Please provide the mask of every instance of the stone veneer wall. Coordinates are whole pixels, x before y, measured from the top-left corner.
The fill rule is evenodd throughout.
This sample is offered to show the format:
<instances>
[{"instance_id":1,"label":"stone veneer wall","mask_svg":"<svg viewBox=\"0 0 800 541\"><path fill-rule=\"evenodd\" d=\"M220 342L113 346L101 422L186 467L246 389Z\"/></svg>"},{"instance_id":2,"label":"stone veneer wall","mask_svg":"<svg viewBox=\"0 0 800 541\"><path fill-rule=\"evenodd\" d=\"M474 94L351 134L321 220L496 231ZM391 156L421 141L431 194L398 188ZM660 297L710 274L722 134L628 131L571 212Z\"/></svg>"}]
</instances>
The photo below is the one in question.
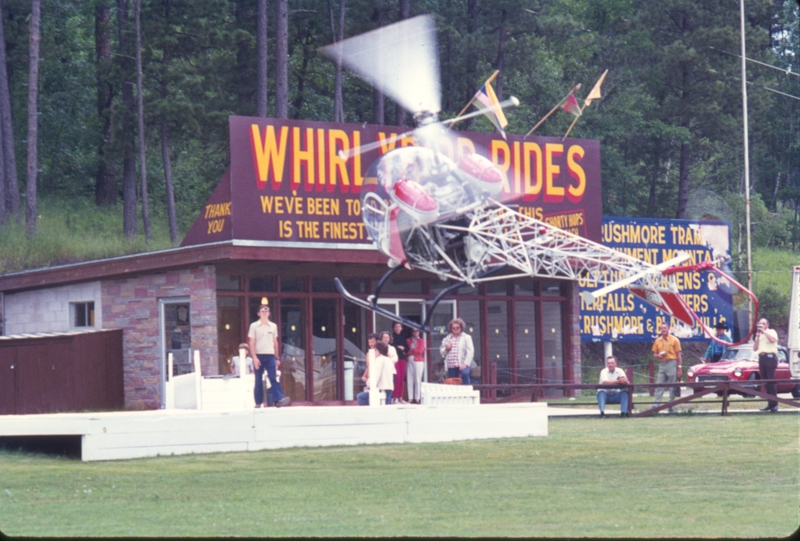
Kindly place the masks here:
<instances>
[{"instance_id":1,"label":"stone veneer wall","mask_svg":"<svg viewBox=\"0 0 800 541\"><path fill-rule=\"evenodd\" d=\"M190 297L191 349L200 351L201 370L204 375L218 374L218 341L215 268L209 264L193 268L168 271L102 282L102 306L103 328L123 328L123 362L125 406L134 409L159 409L162 401L162 369L159 318L159 299L174 297Z\"/></svg>"}]
</instances>

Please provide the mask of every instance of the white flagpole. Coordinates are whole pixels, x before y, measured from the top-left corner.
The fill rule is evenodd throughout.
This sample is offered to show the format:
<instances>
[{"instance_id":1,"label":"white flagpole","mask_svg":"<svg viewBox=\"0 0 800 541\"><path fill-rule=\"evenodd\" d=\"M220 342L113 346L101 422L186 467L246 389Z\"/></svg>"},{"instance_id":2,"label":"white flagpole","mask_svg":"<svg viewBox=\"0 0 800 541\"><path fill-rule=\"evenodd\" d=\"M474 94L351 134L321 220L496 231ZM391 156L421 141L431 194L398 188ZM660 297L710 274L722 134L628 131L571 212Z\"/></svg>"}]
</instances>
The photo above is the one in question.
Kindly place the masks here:
<instances>
[{"instance_id":1,"label":"white flagpole","mask_svg":"<svg viewBox=\"0 0 800 541\"><path fill-rule=\"evenodd\" d=\"M747 288L752 291L752 268L751 245L750 196L749 159L748 124L747 92L746 83L746 62L745 39L745 21L743 0L740 0L740 22L741 44L741 69L742 91L743 117L744 164L745 196L746 232L747 256ZM751 299L748 303L748 322L752 328L753 312L753 304Z\"/></svg>"}]
</instances>

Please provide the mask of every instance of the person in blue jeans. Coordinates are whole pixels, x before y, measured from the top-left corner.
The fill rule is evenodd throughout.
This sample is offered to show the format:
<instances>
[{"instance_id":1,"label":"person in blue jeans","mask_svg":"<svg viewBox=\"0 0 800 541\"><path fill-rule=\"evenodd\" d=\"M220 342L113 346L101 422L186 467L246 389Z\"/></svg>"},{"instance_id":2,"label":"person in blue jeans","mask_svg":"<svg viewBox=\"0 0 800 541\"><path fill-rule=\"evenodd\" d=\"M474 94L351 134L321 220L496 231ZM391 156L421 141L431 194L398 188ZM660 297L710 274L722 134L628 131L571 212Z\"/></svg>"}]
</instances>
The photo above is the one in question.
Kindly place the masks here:
<instances>
[{"instance_id":1,"label":"person in blue jeans","mask_svg":"<svg viewBox=\"0 0 800 541\"><path fill-rule=\"evenodd\" d=\"M455 318L448 325L449 334L444 339L440 347L440 353L444 360L445 366L447 370L447 378L453 378L460 377L463 385L467 385L471 383L470 374L471 366L474 356L474 347L472 339L470 335L464 332L465 324L461 318Z\"/></svg>"},{"instance_id":2,"label":"person in blue jeans","mask_svg":"<svg viewBox=\"0 0 800 541\"><path fill-rule=\"evenodd\" d=\"M284 396L281 386L277 379L276 355L280 355L277 325L269 320L270 314L270 307L263 303L259 308L258 313L259 319L251 324L248 333L248 341L251 353L255 354L253 361L255 370L255 381L254 396L256 408L263 407L264 397L262 378L265 370L271 386L270 390L275 406L280 407L288 405L290 401L289 397Z\"/></svg>"},{"instance_id":3,"label":"person in blue jeans","mask_svg":"<svg viewBox=\"0 0 800 541\"><path fill-rule=\"evenodd\" d=\"M628 408L629 402L628 390L618 388L622 385L628 384L628 380L623 370L617 368L616 358L610 355L606 361L606 367L600 372L599 384L608 387L598 390L596 396L601 418L605 418L605 406L607 403L616 404L620 404L620 417L629 417L629 412Z\"/></svg>"}]
</instances>

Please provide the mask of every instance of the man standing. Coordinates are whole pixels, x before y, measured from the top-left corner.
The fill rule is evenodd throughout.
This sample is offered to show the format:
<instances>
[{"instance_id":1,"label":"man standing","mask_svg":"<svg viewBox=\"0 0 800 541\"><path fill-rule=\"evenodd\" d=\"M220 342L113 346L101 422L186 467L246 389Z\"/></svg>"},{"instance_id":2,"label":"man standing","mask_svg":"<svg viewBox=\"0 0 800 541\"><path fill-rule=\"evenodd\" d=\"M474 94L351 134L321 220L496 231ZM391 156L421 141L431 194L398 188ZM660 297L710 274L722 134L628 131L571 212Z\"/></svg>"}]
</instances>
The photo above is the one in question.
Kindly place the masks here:
<instances>
[{"instance_id":1,"label":"man standing","mask_svg":"<svg viewBox=\"0 0 800 541\"><path fill-rule=\"evenodd\" d=\"M761 318L757 325L757 332L754 343L754 353L758 354L759 371L762 380L771 380L775 378L775 372L777 367L778 339L777 332L769 327L769 321L765 318ZM778 402L773 400L768 400L767 407L760 410L766 412L778 412ZM777 395L776 383L769 383L765 385L765 392L773 396Z\"/></svg>"},{"instance_id":2,"label":"man standing","mask_svg":"<svg viewBox=\"0 0 800 541\"><path fill-rule=\"evenodd\" d=\"M600 371L599 384L606 386L606 388L598 390L596 395L601 418L605 418L604 408L606 403L620 404L620 417L628 417L629 394L627 390L619 389L619 386L629 384L625 374L621 369L617 369L616 358L612 356L608 356L606 363L607 367Z\"/></svg>"},{"instance_id":3,"label":"man standing","mask_svg":"<svg viewBox=\"0 0 800 541\"><path fill-rule=\"evenodd\" d=\"M726 350L726 346L717 342L713 338L710 342L702 360L704 362L710 362L714 363L719 361ZM716 335L717 339L727 342L731 342L730 336L727 333L727 325L723 322L719 321L715 326Z\"/></svg>"},{"instance_id":4,"label":"man standing","mask_svg":"<svg viewBox=\"0 0 800 541\"><path fill-rule=\"evenodd\" d=\"M281 407L289 404L290 398L283 395L282 387L277 379L276 370L276 355L280 355L277 325L269 320L270 312L269 305L261 304L258 311L259 319L251 324L248 333L248 340L251 353L255 354L253 359L255 370L255 382L254 395L256 408L261 408L264 401L263 390L263 374L266 369L271 388L272 398L276 407Z\"/></svg>"},{"instance_id":5,"label":"man standing","mask_svg":"<svg viewBox=\"0 0 800 541\"><path fill-rule=\"evenodd\" d=\"M681 376L681 371L682 358L680 341L675 337L670 334L670 326L666 323L662 323L660 330L661 334L655 341L652 347L653 354L659 365L656 382L657 384L666 383L675 383ZM654 406L657 406L661 401L665 388L659 387L655 389ZM674 401L677 398L678 388L673 386L670 390L670 401ZM673 408L669 407L669 413L674 413Z\"/></svg>"}]
</instances>

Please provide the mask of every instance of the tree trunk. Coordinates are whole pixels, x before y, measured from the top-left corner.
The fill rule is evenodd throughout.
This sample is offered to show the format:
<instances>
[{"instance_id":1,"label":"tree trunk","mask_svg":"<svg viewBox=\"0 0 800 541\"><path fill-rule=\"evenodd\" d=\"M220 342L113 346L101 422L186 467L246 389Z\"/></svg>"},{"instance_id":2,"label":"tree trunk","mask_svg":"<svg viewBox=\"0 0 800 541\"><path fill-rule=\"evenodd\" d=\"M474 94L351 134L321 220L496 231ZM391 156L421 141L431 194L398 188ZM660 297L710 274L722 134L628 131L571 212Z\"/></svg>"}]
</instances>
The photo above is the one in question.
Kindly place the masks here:
<instances>
[{"instance_id":1,"label":"tree trunk","mask_svg":"<svg viewBox=\"0 0 800 541\"><path fill-rule=\"evenodd\" d=\"M140 180L141 186L142 208L143 224L145 235L145 240L149 243L152 239L148 202L146 163L143 96L142 67L141 36L141 0L134 0L135 21L136 73L137 99L138 135L139 143Z\"/></svg>"},{"instance_id":2,"label":"tree trunk","mask_svg":"<svg viewBox=\"0 0 800 541\"><path fill-rule=\"evenodd\" d=\"M689 141L682 141L680 148L679 183L678 194L678 206L676 214L676 219L685 219L688 204L689 182L689 173L691 146ZM691 101L693 94L690 89L690 82L691 76L688 63L684 63L682 67L682 82L681 101L691 109ZM687 110L681 125L685 128L686 132L691 134L691 119ZM689 24L685 17L683 23L685 29Z\"/></svg>"},{"instance_id":3,"label":"tree trunk","mask_svg":"<svg viewBox=\"0 0 800 541\"><path fill-rule=\"evenodd\" d=\"M28 88L28 118L27 155L26 198L26 232L29 238L35 237L37 221L37 170L38 86L40 31L40 10L41 4L40 0L32 0L32 9L30 23L29 69Z\"/></svg>"},{"instance_id":4,"label":"tree trunk","mask_svg":"<svg viewBox=\"0 0 800 541\"><path fill-rule=\"evenodd\" d=\"M124 202L123 215L123 230L125 238L130 240L135 238L138 232L138 225L136 217L137 201L136 197L135 158L134 144L132 139L134 134L133 118L134 102L132 87L128 78L131 70L130 61L131 56L130 49L128 10L128 0L117 0L120 59L123 74L122 83L121 139L123 158L123 198Z\"/></svg>"},{"instance_id":5,"label":"tree trunk","mask_svg":"<svg viewBox=\"0 0 800 541\"><path fill-rule=\"evenodd\" d=\"M258 0L256 43L257 53L257 78L256 101L256 115L260 117L267 117L268 88L267 65L268 50L267 49L267 0Z\"/></svg>"},{"instance_id":6,"label":"tree trunk","mask_svg":"<svg viewBox=\"0 0 800 541\"><path fill-rule=\"evenodd\" d=\"M334 99L333 122L340 123L344 121L343 106L342 77L342 60L340 54L335 60ZM334 18L332 6L329 0L328 4L330 14L332 39L335 44L343 41L344 29L345 0L339 0L338 11L338 28Z\"/></svg>"},{"instance_id":7,"label":"tree trunk","mask_svg":"<svg viewBox=\"0 0 800 541\"><path fill-rule=\"evenodd\" d=\"M160 125L160 133L162 156L162 160L164 168L164 176L166 192L168 219L170 238L172 245L177 245L179 241L178 234L174 192L174 186L171 168L171 162L169 150L168 120L165 116L161 116ZM169 46L170 40L163 40L163 45L162 58L163 72L166 73L171 59L171 50ZM165 0L164 5L164 33L168 31L170 23L171 7L169 0ZM167 100L168 90L166 79L161 79L160 96L163 103Z\"/></svg>"},{"instance_id":8,"label":"tree trunk","mask_svg":"<svg viewBox=\"0 0 800 541\"><path fill-rule=\"evenodd\" d=\"M276 110L275 117L281 119L288 119L288 0L277 0L276 11Z\"/></svg>"},{"instance_id":9,"label":"tree trunk","mask_svg":"<svg viewBox=\"0 0 800 541\"><path fill-rule=\"evenodd\" d=\"M465 53L466 61L466 78L467 84L465 88L466 93L464 99L464 103L469 103L474 96L475 89L478 85L477 78L477 71L478 57L475 42L475 35L478 30L478 0L468 0L467 5L467 31L468 37L466 43L466 49ZM461 129L467 130L472 126L473 118L463 121Z\"/></svg>"},{"instance_id":10,"label":"tree trunk","mask_svg":"<svg viewBox=\"0 0 800 541\"><path fill-rule=\"evenodd\" d=\"M653 173L651 177L647 210L647 216L653 216L656 208L656 192L658 177L660 166L660 148L657 141L654 152L653 165Z\"/></svg>"},{"instance_id":11,"label":"tree trunk","mask_svg":"<svg viewBox=\"0 0 800 541\"><path fill-rule=\"evenodd\" d=\"M377 89L373 89L373 123L377 125L383 125L385 121L384 113L385 103L384 96L382 92Z\"/></svg>"},{"instance_id":12,"label":"tree trunk","mask_svg":"<svg viewBox=\"0 0 800 541\"><path fill-rule=\"evenodd\" d=\"M235 27L239 32L240 37L236 38L235 49L236 47L236 65L235 67L238 78L242 81L248 81L252 80L253 75L251 70L252 52L250 45L250 41L244 37L243 29L248 27L253 15L252 9L253 5L252 0L235 0ZM238 84L235 88L238 106L238 110L247 114L252 114L254 103L254 97L250 88L245 84Z\"/></svg>"},{"instance_id":13,"label":"tree trunk","mask_svg":"<svg viewBox=\"0 0 800 541\"><path fill-rule=\"evenodd\" d=\"M161 138L162 156L164 167L164 171L167 201L170 238L172 244L177 245L179 241L178 234L173 183L169 150L168 130L166 121L162 119L161 124Z\"/></svg>"},{"instance_id":14,"label":"tree trunk","mask_svg":"<svg viewBox=\"0 0 800 541\"><path fill-rule=\"evenodd\" d=\"M312 55L317 53L311 46L314 40L311 30L307 27L306 34L302 40L303 48L303 55L301 65L297 75L297 81L295 93L295 97L292 103L295 111L301 111L304 101L304 92L309 63Z\"/></svg>"},{"instance_id":15,"label":"tree trunk","mask_svg":"<svg viewBox=\"0 0 800 541\"><path fill-rule=\"evenodd\" d=\"M7 68L3 18L0 16L0 128L2 132L2 146L5 188L5 200L0 200L0 204L5 204L6 209L10 215L19 220L21 215L20 210L21 206L19 185L15 153L11 103ZM2 12L2 1L0 0L0 15Z\"/></svg>"},{"instance_id":16,"label":"tree trunk","mask_svg":"<svg viewBox=\"0 0 800 541\"><path fill-rule=\"evenodd\" d=\"M385 120L384 112L385 106L384 94L378 88L373 88L373 123L377 125L383 125ZM377 4L378 15L377 22L378 27L383 27L383 4L382 0L379 0Z\"/></svg>"},{"instance_id":17,"label":"tree trunk","mask_svg":"<svg viewBox=\"0 0 800 541\"><path fill-rule=\"evenodd\" d=\"M116 183L112 172L107 161L107 154L111 136L111 126L112 86L110 81L111 65L111 54L110 23L111 11L104 0L99 0L95 7L95 28L96 72L97 111L100 122L100 141L97 148L97 169L95 175L95 201L97 206L115 206L117 199Z\"/></svg>"},{"instance_id":18,"label":"tree trunk","mask_svg":"<svg viewBox=\"0 0 800 541\"><path fill-rule=\"evenodd\" d=\"M399 0L399 20L404 20L410 17L411 0ZM398 126L406 126L407 122L407 113L405 109L400 106L400 104L396 104L395 124Z\"/></svg>"}]
</instances>

